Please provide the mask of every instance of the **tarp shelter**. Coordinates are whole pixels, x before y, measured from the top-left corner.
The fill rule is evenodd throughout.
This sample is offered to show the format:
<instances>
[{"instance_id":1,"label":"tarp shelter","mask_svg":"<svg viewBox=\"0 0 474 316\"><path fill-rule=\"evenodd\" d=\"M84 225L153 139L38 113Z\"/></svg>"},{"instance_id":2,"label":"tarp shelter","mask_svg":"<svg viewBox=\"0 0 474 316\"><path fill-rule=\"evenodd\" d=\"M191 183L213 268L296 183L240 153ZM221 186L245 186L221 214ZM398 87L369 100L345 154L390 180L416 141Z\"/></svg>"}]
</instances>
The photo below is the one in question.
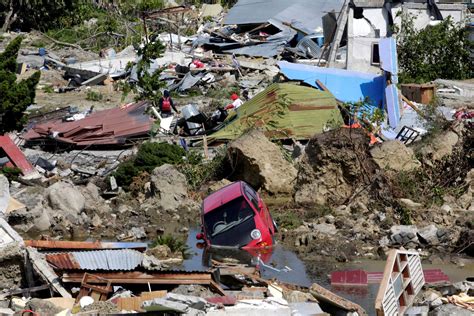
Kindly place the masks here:
<instances>
[{"instance_id":1,"label":"tarp shelter","mask_svg":"<svg viewBox=\"0 0 474 316\"><path fill-rule=\"evenodd\" d=\"M340 114L337 108L337 103L334 97L330 92L322 91L313 88L286 83L276 84L276 83L269 86L263 91L237 109L237 117L222 129L210 136L212 140L231 140L237 138L245 130L252 127L259 127L263 128L267 136L274 139L285 139L289 138L302 139L310 139L314 134L322 132L326 123L331 120L340 121Z\"/></svg>"},{"instance_id":2,"label":"tarp shelter","mask_svg":"<svg viewBox=\"0 0 474 316\"><path fill-rule=\"evenodd\" d=\"M281 71L288 79L302 81L312 86L317 87L316 81L318 80L322 82L334 96L337 99L343 102L356 102L367 99L372 104L381 108L384 103L385 81L383 76L372 74L333 68L327 68L291 63L283 61L278 63Z\"/></svg>"}]
</instances>

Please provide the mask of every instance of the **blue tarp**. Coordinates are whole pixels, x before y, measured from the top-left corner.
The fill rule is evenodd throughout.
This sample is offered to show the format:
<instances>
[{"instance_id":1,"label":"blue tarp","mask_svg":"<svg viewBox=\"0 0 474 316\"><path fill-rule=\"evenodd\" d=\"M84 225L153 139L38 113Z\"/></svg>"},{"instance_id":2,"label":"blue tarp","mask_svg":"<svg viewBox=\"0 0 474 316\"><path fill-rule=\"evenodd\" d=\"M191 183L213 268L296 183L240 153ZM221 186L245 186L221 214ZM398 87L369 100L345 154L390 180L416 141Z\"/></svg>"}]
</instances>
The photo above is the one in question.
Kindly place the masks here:
<instances>
[{"instance_id":1,"label":"blue tarp","mask_svg":"<svg viewBox=\"0 0 474 316\"><path fill-rule=\"evenodd\" d=\"M370 103L378 107L382 107L384 103L385 83L384 77L380 75L344 70L345 69L326 68L297 64L284 61L278 63L281 71L289 80L300 80L312 86L317 87L316 80L321 81L337 99L343 102L357 102L363 100L368 99Z\"/></svg>"}]
</instances>

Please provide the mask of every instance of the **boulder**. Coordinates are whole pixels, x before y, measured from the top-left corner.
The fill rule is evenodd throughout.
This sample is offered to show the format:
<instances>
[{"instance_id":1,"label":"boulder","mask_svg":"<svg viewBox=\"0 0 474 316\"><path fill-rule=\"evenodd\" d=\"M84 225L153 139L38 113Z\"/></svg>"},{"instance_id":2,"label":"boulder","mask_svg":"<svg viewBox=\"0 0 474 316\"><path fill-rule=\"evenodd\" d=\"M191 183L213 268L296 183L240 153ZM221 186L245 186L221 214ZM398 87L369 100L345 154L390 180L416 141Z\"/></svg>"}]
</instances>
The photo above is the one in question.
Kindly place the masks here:
<instances>
[{"instance_id":1,"label":"boulder","mask_svg":"<svg viewBox=\"0 0 474 316\"><path fill-rule=\"evenodd\" d=\"M313 225L309 228L311 228L313 232L319 233L325 235L333 235L337 233L337 230L334 224L331 224L324 223L320 224Z\"/></svg>"},{"instance_id":2,"label":"boulder","mask_svg":"<svg viewBox=\"0 0 474 316\"><path fill-rule=\"evenodd\" d=\"M262 132L258 130L252 130L229 144L228 151L230 159L235 171L233 176L234 180L244 180L256 189L262 189L271 194L284 194L291 195L293 192L294 181L297 175L297 172L293 164L284 158L282 151L280 147L268 140Z\"/></svg>"},{"instance_id":3,"label":"boulder","mask_svg":"<svg viewBox=\"0 0 474 316\"><path fill-rule=\"evenodd\" d=\"M183 203L187 197L187 181L185 176L177 170L175 166L168 164L166 164L154 169L151 176L151 189L157 200L158 206L167 211L176 211Z\"/></svg>"},{"instance_id":4,"label":"boulder","mask_svg":"<svg viewBox=\"0 0 474 316\"><path fill-rule=\"evenodd\" d=\"M46 190L50 205L52 209L64 211L67 214L78 215L84 210L86 202L84 195L73 185L67 182L61 181L56 183L51 186Z\"/></svg>"},{"instance_id":5,"label":"boulder","mask_svg":"<svg viewBox=\"0 0 474 316\"><path fill-rule=\"evenodd\" d=\"M377 166L370 156L369 146L370 140L363 130L342 128L313 136L307 145L299 165L294 198L296 203L308 205L321 204L339 205L347 202L355 191L369 184L368 176L376 174Z\"/></svg>"},{"instance_id":6,"label":"boulder","mask_svg":"<svg viewBox=\"0 0 474 316\"><path fill-rule=\"evenodd\" d=\"M451 131L448 131L436 136L431 142L431 143L425 146L420 149L420 153L423 161L428 164L432 164L440 161L449 156L453 153L455 147L459 140L459 136L455 132Z\"/></svg>"},{"instance_id":7,"label":"boulder","mask_svg":"<svg viewBox=\"0 0 474 316\"><path fill-rule=\"evenodd\" d=\"M404 144L397 140L388 141L376 146L370 151L372 157L375 162L381 169L385 169L398 172L403 171L412 171L420 167L421 163L415 158L414 153L412 149L405 146Z\"/></svg>"},{"instance_id":8,"label":"boulder","mask_svg":"<svg viewBox=\"0 0 474 316\"><path fill-rule=\"evenodd\" d=\"M158 245L152 248L149 248L146 252L147 255L153 256L159 259L167 259L171 256L171 252L170 248L166 245Z\"/></svg>"},{"instance_id":9,"label":"boulder","mask_svg":"<svg viewBox=\"0 0 474 316\"><path fill-rule=\"evenodd\" d=\"M419 229L417 233L420 240L430 245L435 245L439 244L438 233L438 228L434 225L432 224Z\"/></svg>"}]
</instances>

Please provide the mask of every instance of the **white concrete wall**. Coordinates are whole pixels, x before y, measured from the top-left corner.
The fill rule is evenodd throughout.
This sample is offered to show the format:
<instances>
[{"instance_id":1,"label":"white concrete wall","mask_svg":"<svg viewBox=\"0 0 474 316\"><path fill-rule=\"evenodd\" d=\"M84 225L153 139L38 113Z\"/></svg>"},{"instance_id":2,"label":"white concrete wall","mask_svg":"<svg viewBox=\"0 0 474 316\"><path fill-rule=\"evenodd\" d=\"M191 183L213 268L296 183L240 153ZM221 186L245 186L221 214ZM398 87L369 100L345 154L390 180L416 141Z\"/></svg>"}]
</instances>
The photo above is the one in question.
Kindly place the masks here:
<instances>
[{"instance_id":1,"label":"white concrete wall","mask_svg":"<svg viewBox=\"0 0 474 316\"><path fill-rule=\"evenodd\" d=\"M364 7L364 16L372 23L375 28L380 30L380 38L376 38L375 32L369 23L364 19L354 19L352 9L349 13L348 22L348 44L347 69L381 74L380 67L371 65L372 47L372 43L376 43L387 34L388 18L382 7ZM425 4L417 4L411 3L403 5L403 10L415 16L415 28L420 29L426 27L431 20ZM438 5L444 18L451 16L454 22L461 22L465 17L465 11L462 10L463 6L457 5ZM396 17L398 13L402 10L402 6L392 9L392 15L394 19L394 23L400 27L401 17Z\"/></svg>"}]
</instances>

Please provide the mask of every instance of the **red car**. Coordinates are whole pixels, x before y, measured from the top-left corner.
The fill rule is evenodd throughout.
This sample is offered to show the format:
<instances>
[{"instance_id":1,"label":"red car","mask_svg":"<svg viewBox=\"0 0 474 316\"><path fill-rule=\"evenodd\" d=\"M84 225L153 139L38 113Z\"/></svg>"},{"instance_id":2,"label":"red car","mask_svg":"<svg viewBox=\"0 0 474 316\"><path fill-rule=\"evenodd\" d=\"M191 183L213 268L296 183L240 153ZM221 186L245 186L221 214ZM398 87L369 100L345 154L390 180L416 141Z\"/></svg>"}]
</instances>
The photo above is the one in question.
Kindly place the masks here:
<instances>
[{"instance_id":1,"label":"red car","mask_svg":"<svg viewBox=\"0 0 474 316\"><path fill-rule=\"evenodd\" d=\"M205 198L202 205L201 219L202 225L202 232L196 236L199 239L203 239L207 245L212 247L235 248L241 248L246 249L271 247L273 243L276 226L267 207L257 192L246 183L242 181L238 181L224 187Z\"/></svg>"}]
</instances>

